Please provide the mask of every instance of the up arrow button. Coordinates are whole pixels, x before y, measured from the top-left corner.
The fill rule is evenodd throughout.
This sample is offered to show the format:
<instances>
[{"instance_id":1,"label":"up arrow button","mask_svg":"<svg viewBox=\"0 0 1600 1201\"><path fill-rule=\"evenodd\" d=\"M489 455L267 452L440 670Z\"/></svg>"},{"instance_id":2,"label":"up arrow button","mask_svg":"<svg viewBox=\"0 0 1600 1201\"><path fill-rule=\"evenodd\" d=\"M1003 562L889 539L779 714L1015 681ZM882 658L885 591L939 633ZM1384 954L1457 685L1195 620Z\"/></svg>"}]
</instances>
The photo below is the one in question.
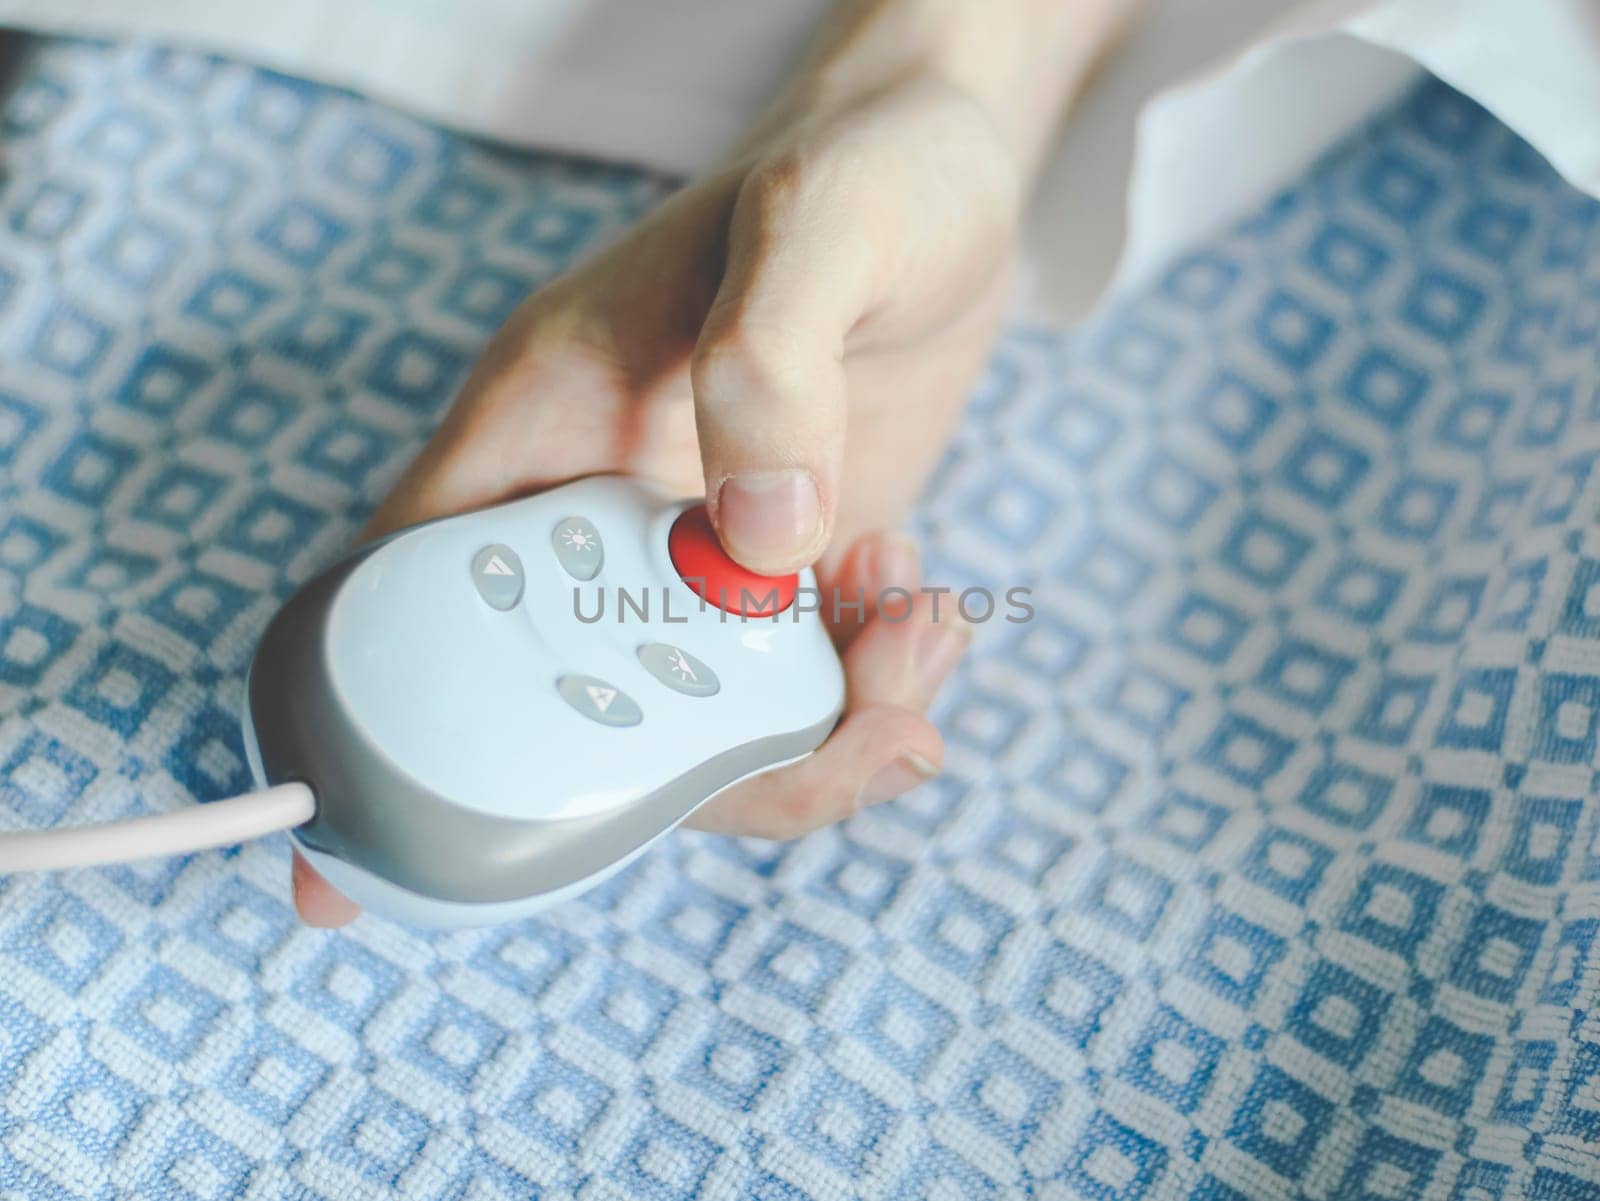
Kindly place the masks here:
<instances>
[{"instance_id":1,"label":"up arrow button","mask_svg":"<svg viewBox=\"0 0 1600 1201\"><path fill-rule=\"evenodd\" d=\"M491 544L479 550L472 559L471 573L474 584L483 600L495 610L507 611L515 607L522 596L524 585L523 565L515 552L503 544Z\"/></svg>"}]
</instances>

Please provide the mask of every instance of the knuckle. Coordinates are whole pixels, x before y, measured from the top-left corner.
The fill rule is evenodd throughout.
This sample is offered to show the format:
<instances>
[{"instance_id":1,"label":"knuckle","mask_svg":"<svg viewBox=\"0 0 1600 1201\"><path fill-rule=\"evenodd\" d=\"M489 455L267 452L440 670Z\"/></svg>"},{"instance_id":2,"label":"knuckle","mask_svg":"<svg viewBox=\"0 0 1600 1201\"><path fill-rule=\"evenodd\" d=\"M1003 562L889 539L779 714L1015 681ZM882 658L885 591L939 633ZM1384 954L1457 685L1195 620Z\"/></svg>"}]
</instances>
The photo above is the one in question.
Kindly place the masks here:
<instances>
[{"instance_id":1,"label":"knuckle","mask_svg":"<svg viewBox=\"0 0 1600 1201\"><path fill-rule=\"evenodd\" d=\"M751 168L741 185L737 201L740 219L750 223L757 237L808 223L850 195L856 160L842 145L815 140L774 151Z\"/></svg>"},{"instance_id":2,"label":"knuckle","mask_svg":"<svg viewBox=\"0 0 1600 1201\"><path fill-rule=\"evenodd\" d=\"M747 369L745 359L735 336L729 332L719 332L714 338L703 338L693 352L691 363L691 381L697 398L703 403L719 404L726 398L738 396L743 392Z\"/></svg>"},{"instance_id":3,"label":"knuckle","mask_svg":"<svg viewBox=\"0 0 1600 1201\"><path fill-rule=\"evenodd\" d=\"M754 396L787 396L804 383L804 358L801 354L794 334L778 326L758 323L737 316L696 347L691 364L691 377L697 392L709 398L733 401Z\"/></svg>"},{"instance_id":4,"label":"knuckle","mask_svg":"<svg viewBox=\"0 0 1600 1201\"><path fill-rule=\"evenodd\" d=\"M750 171L740 189L740 202L753 208L758 217L771 219L789 210L805 193L810 185L813 173L811 156L797 148L783 151L765 158Z\"/></svg>"},{"instance_id":5,"label":"knuckle","mask_svg":"<svg viewBox=\"0 0 1600 1201\"><path fill-rule=\"evenodd\" d=\"M827 824L826 807L821 798L814 792L797 790L790 793L773 807L771 826L772 833L765 835L774 840L783 841L804 836Z\"/></svg>"}]
</instances>

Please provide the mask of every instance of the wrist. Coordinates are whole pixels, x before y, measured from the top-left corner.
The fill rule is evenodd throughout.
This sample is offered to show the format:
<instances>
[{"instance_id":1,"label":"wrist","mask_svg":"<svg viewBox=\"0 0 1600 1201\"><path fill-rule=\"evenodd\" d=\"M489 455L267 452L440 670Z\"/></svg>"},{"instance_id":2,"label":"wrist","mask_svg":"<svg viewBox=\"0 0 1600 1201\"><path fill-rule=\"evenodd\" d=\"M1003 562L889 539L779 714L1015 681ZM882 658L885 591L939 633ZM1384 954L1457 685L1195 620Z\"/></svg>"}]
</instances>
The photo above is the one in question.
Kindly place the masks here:
<instances>
[{"instance_id":1,"label":"wrist","mask_svg":"<svg viewBox=\"0 0 1600 1201\"><path fill-rule=\"evenodd\" d=\"M843 0L825 23L804 60L760 120L739 143L738 152L767 143L796 126L842 111L871 97L900 87L941 86L959 91L988 116L1025 175L1032 176L1062 110L1102 54L1112 45L1141 0L988 0L982 5L963 0Z\"/></svg>"}]
</instances>

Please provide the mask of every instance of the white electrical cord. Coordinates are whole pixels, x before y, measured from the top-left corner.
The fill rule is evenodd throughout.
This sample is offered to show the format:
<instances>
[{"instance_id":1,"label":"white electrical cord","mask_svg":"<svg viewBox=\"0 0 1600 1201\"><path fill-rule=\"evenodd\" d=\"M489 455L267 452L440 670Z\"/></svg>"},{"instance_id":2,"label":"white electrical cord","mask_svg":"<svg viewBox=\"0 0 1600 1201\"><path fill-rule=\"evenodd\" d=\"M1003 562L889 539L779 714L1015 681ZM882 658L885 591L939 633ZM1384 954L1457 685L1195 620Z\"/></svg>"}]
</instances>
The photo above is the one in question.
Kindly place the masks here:
<instances>
[{"instance_id":1,"label":"white electrical cord","mask_svg":"<svg viewBox=\"0 0 1600 1201\"><path fill-rule=\"evenodd\" d=\"M0 833L0 874L94 866L190 852L241 843L309 822L315 811L315 796L305 784L293 782L228 799L187 806L178 810L103 824L36 831Z\"/></svg>"}]
</instances>

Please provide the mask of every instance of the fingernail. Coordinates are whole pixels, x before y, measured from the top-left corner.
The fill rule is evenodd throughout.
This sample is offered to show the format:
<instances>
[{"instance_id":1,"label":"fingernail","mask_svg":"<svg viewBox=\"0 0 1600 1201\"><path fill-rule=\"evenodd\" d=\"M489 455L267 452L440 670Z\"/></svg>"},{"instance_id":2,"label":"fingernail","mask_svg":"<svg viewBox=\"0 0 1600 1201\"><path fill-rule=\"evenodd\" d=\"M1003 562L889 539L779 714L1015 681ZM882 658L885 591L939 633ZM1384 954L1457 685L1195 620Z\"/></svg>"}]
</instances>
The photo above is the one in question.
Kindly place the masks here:
<instances>
[{"instance_id":1,"label":"fingernail","mask_svg":"<svg viewBox=\"0 0 1600 1201\"><path fill-rule=\"evenodd\" d=\"M757 570L767 566L780 571L797 566L817 542L822 520L820 497L813 476L802 468L743 473L729 477L721 486L718 497L717 530L736 559Z\"/></svg>"},{"instance_id":2,"label":"fingernail","mask_svg":"<svg viewBox=\"0 0 1600 1201\"><path fill-rule=\"evenodd\" d=\"M936 691L955 668L970 646L973 634L971 625L960 619L941 615L940 621L930 625L919 640L913 669L918 687L929 695Z\"/></svg>"},{"instance_id":3,"label":"fingernail","mask_svg":"<svg viewBox=\"0 0 1600 1201\"><path fill-rule=\"evenodd\" d=\"M896 531L881 535L876 548L873 585L879 592L890 587L899 587L914 592L920 587L920 554L916 541L908 535Z\"/></svg>"},{"instance_id":4,"label":"fingernail","mask_svg":"<svg viewBox=\"0 0 1600 1201\"><path fill-rule=\"evenodd\" d=\"M857 798L857 809L881 803L902 795L938 774L938 768L915 751L905 751L894 761L878 770L863 786Z\"/></svg>"}]
</instances>

